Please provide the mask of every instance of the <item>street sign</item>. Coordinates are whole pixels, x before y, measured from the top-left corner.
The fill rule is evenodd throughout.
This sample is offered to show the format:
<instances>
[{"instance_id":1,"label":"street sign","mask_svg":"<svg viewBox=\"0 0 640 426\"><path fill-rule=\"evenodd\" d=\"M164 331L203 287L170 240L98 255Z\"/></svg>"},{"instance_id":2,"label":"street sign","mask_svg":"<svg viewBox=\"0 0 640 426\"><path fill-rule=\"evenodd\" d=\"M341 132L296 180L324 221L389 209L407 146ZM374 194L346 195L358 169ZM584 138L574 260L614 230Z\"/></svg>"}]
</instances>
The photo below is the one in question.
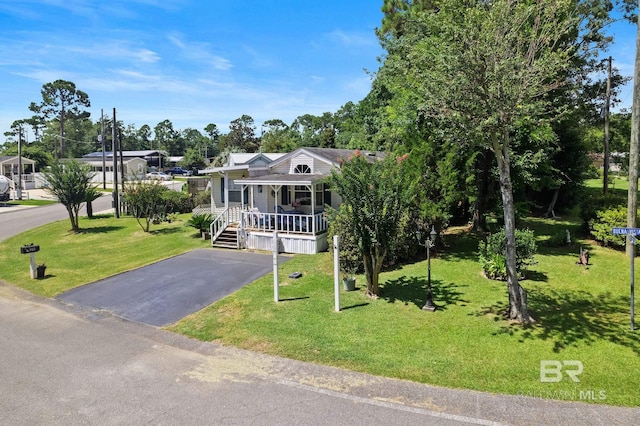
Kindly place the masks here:
<instances>
[{"instance_id":1,"label":"street sign","mask_svg":"<svg viewBox=\"0 0 640 426\"><path fill-rule=\"evenodd\" d=\"M612 228L612 234L615 235L632 235L636 236L640 235L640 228Z\"/></svg>"},{"instance_id":2,"label":"street sign","mask_svg":"<svg viewBox=\"0 0 640 426\"><path fill-rule=\"evenodd\" d=\"M612 228L612 234L617 235L629 235L631 244L630 262L630 327L633 332L634 328L634 313L635 309L634 304L634 295L635 291L634 289L635 285L634 280L635 272L634 274L635 251L636 238L635 237L640 235L640 228Z\"/></svg>"},{"instance_id":3,"label":"street sign","mask_svg":"<svg viewBox=\"0 0 640 426\"><path fill-rule=\"evenodd\" d=\"M26 254L38 252L40 250L40 246L31 244L30 245L26 245L22 247L21 248L21 254Z\"/></svg>"}]
</instances>

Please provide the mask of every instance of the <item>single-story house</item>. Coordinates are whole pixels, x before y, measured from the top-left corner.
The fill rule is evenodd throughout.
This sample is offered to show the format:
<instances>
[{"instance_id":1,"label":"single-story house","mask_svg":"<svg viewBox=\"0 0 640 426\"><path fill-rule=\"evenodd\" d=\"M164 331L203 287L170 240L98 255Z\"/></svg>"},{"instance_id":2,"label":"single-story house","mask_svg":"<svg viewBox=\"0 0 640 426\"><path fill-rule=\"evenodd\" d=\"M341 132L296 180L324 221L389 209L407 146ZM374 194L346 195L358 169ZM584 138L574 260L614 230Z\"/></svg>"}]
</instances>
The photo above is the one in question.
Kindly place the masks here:
<instances>
[{"instance_id":1,"label":"single-story house","mask_svg":"<svg viewBox=\"0 0 640 426\"><path fill-rule=\"evenodd\" d=\"M278 234L280 252L314 254L328 249L327 232L328 226L324 212L325 205L337 208L341 203L340 196L329 190L327 179L333 169L339 169L341 161L353 155L354 150L323 148L300 148L288 154L275 153L231 154L225 166L200 170L199 174L210 175L211 201L211 212L214 218L211 228L212 245L222 245L222 240L226 241L226 247L272 250L274 232ZM362 152L366 159L374 161L383 157L381 152Z\"/></svg>"},{"instance_id":2,"label":"single-story house","mask_svg":"<svg viewBox=\"0 0 640 426\"><path fill-rule=\"evenodd\" d=\"M0 156L0 173L9 179L14 182L18 182L20 174L20 164L22 167L22 175L21 173L22 182L21 189L31 189L35 188L34 172L35 168L35 161L24 157L19 158L18 156Z\"/></svg>"},{"instance_id":3,"label":"single-story house","mask_svg":"<svg viewBox=\"0 0 640 426\"><path fill-rule=\"evenodd\" d=\"M123 151L122 154L123 161L135 158L140 158L145 160L148 166L159 167L165 167L168 155L165 151L159 150L138 150L136 151ZM96 161L102 161L103 155L102 151L96 151L83 156L84 159L88 159ZM113 163L113 151L109 151L104 154L107 162L111 161Z\"/></svg>"},{"instance_id":4,"label":"single-story house","mask_svg":"<svg viewBox=\"0 0 640 426\"><path fill-rule=\"evenodd\" d=\"M143 158L135 157L126 158L123 156L122 165L124 169L124 173L122 173L119 160L117 168L119 179L120 182L123 175L126 180L137 180L144 179L147 169L147 162ZM88 158L81 158L77 161L90 165L91 169L94 174L92 181L102 183L104 178L104 182L113 182L113 157L110 161L106 160L104 164L104 170L102 159Z\"/></svg>"}]
</instances>

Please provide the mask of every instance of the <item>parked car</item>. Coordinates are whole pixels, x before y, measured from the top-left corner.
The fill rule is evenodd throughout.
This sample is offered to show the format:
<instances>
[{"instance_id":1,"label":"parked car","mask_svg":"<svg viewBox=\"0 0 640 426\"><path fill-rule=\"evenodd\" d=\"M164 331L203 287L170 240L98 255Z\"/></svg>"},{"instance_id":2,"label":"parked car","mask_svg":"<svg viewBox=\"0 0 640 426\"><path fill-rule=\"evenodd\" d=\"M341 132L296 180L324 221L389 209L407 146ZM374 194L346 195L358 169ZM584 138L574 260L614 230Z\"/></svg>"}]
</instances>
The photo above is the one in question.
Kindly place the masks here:
<instances>
[{"instance_id":1,"label":"parked car","mask_svg":"<svg viewBox=\"0 0 640 426\"><path fill-rule=\"evenodd\" d=\"M170 175L179 175L190 176L193 174L191 170L188 170L178 166L164 170L166 171L164 172Z\"/></svg>"},{"instance_id":2,"label":"parked car","mask_svg":"<svg viewBox=\"0 0 640 426\"><path fill-rule=\"evenodd\" d=\"M150 172L146 174L146 179L153 180L157 180L168 181L172 179L172 176L169 175L163 172Z\"/></svg>"}]
</instances>

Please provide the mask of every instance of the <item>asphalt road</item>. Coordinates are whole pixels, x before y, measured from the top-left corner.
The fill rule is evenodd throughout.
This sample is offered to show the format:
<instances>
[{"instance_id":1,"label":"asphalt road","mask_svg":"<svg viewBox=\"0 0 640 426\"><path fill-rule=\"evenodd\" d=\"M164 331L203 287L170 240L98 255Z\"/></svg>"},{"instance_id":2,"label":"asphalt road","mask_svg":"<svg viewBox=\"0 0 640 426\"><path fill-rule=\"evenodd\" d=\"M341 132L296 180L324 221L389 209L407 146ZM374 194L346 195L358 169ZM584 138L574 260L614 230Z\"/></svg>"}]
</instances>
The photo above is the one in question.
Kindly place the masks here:
<instances>
[{"instance_id":1,"label":"asphalt road","mask_svg":"<svg viewBox=\"0 0 640 426\"><path fill-rule=\"evenodd\" d=\"M68 220L68 214L66 209L63 205L58 203L58 204L28 208L22 208L14 206L0 206L0 241L19 234L30 229L49 223L64 219ZM93 202L93 209L94 213L111 209L111 195L107 194L102 196ZM86 210L84 206L79 213L86 216Z\"/></svg>"},{"instance_id":2,"label":"asphalt road","mask_svg":"<svg viewBox=\"0 0 640 426\"><path fill-rule=\"evenodd\" d=\"M9 425L130 424L201 425L406 425L435 424L439 425L494 424L538 425L547 424L639 424L640 416L638 410L544 400L447 389L362 374L274 357L192 340L152 327L118 318L101 311L68 307L58 301L39 298L0 283L0 378L0 423Z\"/></svg>"}]
</instances>

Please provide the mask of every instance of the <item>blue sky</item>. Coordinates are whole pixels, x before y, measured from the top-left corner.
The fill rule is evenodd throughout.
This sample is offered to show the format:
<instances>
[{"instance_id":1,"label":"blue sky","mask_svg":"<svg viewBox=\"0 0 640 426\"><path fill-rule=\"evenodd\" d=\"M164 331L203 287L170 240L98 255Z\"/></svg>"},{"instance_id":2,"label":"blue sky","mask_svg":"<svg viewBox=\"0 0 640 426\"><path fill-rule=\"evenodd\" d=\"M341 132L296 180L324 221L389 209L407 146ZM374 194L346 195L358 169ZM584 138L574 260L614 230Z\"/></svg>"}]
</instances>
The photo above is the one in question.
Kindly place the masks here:
<instances>
[{"instance_id":1,"label":"blue sky","mask_svg":"<svg viewBox=\"0 0 640 426\"><path fill-rule=\"evenodd\" d=\"M318 115L326 111L334 112L347 101L359 101L369 92L370 76L363 70L376 71L379 65L377 58L383 54L373 30L380 25L382 0L42 0L0 0L0 132L7 131L14 120L31 116L28 104L41 101L40 90L43 84L59 79L72 81L90 96L92 120L99 119L101 107L108 114L117 107L118 119L128 124L153 126L165 119L172 120L175 129L195 128L202 131L208 123L216 123L224 134L231 120L247 114L253 117L258 128L264 120L279 118L290 124L297 116L307 113ZM624 75L632 75L635 49L635 26L621 24L612 29L620 40L611 50L615 64ZM622 93L623 106L631 106L631 86Z\"/></svg>"},{"instance_id":2,"label":"blue sky","mask_svg":"<svg viewBox=\"0 0 640 426\"><path fill-rule=\"evenodd\" d=\"M264 120L279 118L290 124L298 115L334 112L347 101L359 101L369 92L371 78L363 69L377 70L382 52L374 32L382 17L379 0L331 0L313 1L291 0L100 0L0 0L0 131L5 132L14 120L31 116L27 106L33 101L40 102L42 84L59 79L70 80L90 95L92 120L99 119L101 107L109 114L117 107L118 119L127 123L155 125L165 119L171 120L177 130L190 127L202 130L209 123L216 123L224 134L228 131L228 123L244 114L252 115L259 129Z\"/></svg>"}]
</instances>

